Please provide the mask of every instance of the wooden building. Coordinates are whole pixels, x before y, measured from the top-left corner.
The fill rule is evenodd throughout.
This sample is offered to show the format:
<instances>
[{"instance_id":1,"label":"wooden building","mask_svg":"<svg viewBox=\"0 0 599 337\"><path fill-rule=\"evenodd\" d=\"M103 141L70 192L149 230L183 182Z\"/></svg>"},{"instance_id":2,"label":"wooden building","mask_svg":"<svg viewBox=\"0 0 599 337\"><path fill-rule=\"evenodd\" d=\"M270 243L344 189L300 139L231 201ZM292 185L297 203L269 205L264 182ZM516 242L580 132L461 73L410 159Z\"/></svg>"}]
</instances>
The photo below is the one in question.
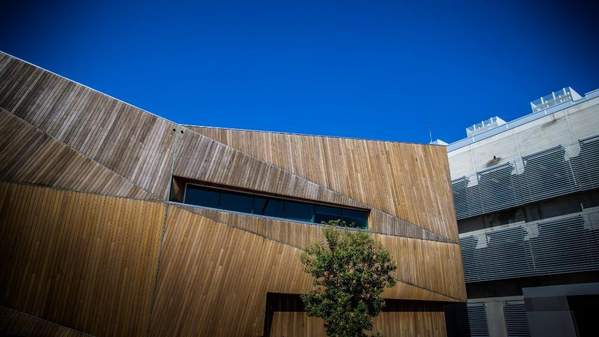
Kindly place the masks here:
<instances>
[{"instance_id":1,"label":"wooden building","mask_svg":"<svg viewBox=\"0 0 599 337\"><path fill-rule=\"evenodd\" d=\"M389 249L398 265L396 286L384 292L390 305L376 320L376 329L388 336L446 336L443 304L464 301L465 293L462 265L445 148L437 146L180 125L0 52L0 334L22 336L324 336L322 322L303 313L300 306L287 305L310 288L311 280L303 271L298 257L305 246L322 238L318 219L339 216L356 222Z\"/></svg>"}]
</instances>

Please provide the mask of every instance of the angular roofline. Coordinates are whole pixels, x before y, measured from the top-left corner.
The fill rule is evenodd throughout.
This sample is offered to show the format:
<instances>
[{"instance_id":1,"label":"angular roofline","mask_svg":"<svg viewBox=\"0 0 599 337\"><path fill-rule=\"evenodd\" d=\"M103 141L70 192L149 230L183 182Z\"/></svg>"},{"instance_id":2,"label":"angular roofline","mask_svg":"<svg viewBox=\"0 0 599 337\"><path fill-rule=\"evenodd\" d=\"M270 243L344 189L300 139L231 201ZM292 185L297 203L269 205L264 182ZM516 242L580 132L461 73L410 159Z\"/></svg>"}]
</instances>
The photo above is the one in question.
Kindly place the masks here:
<instances>
[{"instance_id":1,"label":"angular roofline","mask_svg":"<svg viewBox=\"0 0 599 337\"><path fill-rule=\"evenodd\" d=\"M344 136L324 135L312 134L293 132L274 131L266 130L249 129L228 127L209 126L188 124L181 124L181 126L189 128L190 127L213 129L223 129L227 130L248 132L263 133L269 133L285 135L301 136L308 137L329 138L338 139L359 140L373 142L387 143L394 144L405 144L418 145L440 147L445 147L445 145L401 141L395 141L375 139Z\"/></svg>"},{"instance_id":2,"label":"angular roofline","mask_svg":"<svg viewBox=\"0 0 599 337\"><path fill-rule=\"evenodd\" d=\"M108 97L122 103L132 107L138 109L155 117L175 124L180 124L173 121L144 109L123 100L115 97L109 94L103 92L81 83L77 81L64 76L40 66L27 61L23 59L6 52L0 50L0 54L4 54L10 57L37 68L49 73L58 77L74 83L90 90Z\"/></svg>"},{"instance_id":3,"label":"angular roofline","mask_svg":"<svg viewBox=\"0 0 599 337\"><path fill-rule=\"evenodd\" d=\"M242 131L268 133L302 136L328 138L358 140L387 143L396 144L408 144L430 146L439 146L444 147L445 145L400 141L394 141L375 139L354 137L350 137L327 135L306 134L293 132L288 132L264 130L257 130L238 128L226 127L208 126L189 124L179 123L154 113L145 109L101 91L57 73L13 55L2 50L0 50L0 54L4 54L10 57L54 75L58 77L74 83L95 92L106 96L117 101L142 111L143 112L176 125L187 128L192 127L207 128L222 129L226 129L238 131Z\"/></svg>"}]
</instances>

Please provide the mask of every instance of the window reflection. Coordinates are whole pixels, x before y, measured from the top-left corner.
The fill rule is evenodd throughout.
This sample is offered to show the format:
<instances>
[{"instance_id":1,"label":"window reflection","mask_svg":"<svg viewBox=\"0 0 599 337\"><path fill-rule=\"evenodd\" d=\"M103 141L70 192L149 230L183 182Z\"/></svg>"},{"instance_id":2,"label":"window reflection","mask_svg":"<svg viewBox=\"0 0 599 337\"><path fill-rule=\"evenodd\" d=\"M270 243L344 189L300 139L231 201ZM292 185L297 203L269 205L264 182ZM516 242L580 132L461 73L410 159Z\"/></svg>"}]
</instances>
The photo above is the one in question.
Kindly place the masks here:
<instances>
[{"instance_id":1,"label":"window reflection","mask_svg":"<svg viewBox=\"0 0 599 337\"><path fill-rule=\"evenodd\" d=\"M280 198L256 195L249 193L239 192L190 184L186 184L185 188L184 203L226 210L288 219L306 222L317 223L325 223L332 220L340 220L344 221L346 226L350 227L363 228L367 228L368 211L355 209L322 205L310 202L289 200Z\"/></svg>"}]
</instances>

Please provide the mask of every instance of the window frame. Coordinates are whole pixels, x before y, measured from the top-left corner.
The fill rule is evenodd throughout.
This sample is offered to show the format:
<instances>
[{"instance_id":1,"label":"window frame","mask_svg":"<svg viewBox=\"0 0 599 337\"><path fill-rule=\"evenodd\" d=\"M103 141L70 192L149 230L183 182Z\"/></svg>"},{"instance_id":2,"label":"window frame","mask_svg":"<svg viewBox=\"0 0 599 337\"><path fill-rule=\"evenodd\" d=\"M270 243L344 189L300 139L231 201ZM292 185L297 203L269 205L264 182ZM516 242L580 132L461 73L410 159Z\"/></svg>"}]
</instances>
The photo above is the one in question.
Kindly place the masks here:
<instances>
[{"instance_id":1,"label":"window frame","mask_svg":"<svg viewBox=\"0 0 599 337\"><path fill-rule=\"evenodd\" d=\"M315 222L317 215L316 208L319 206L330 207L337 210L341 213L341 220L343 220L343 211L346 210L354 212L361 212L364 217L364 223L354 222L354 226L349 226L351 223L343 227L353 229L368 230L371 210L369 209L348 206L330 203L309 199L295 198L282 195L272 194L257 191L242 189L226 186L207 183L185 181L183 185L183 199L179 202L196 207L202 207L216 210L271 218L276 219L319 225L324 224ZM273 200L283 202L283 212L285 212L286 202L292 202L304 205L308 205L312 207L312 221L297 220L289 217L269 215L262 213L267 209L265 208L259 213L254 211L256 197L265 199L267 206L269 201ZM253 198L252 205L252 212L247 212L221 208L220 202L222 192L236 194ZM188 190L189 186L213 191L219 193L218 207L206 206L187 202Z\"/></svg>"}]
</instances>

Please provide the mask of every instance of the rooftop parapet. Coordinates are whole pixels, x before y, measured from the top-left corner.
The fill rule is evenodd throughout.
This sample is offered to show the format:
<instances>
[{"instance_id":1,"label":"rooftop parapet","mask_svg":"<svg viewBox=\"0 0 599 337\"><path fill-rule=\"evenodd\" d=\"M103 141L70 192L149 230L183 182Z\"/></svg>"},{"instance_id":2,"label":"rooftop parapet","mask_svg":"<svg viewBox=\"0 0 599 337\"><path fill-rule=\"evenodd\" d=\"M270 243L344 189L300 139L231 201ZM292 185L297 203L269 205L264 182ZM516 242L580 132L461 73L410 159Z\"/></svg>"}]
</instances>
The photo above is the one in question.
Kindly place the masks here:
<instances>
[{"instance_id":1,"label":"rooftop parapet","mask_svg":"<svg viewBox=\"0 0 599 337\"><path fill-rule=\"evenodd\" d=\"M534 113L542 111L559 104L576 100L582 98L575 90L570 87L566 87L557 91L555 91L536 100L530 102L531 108L532 113Z\"/></svg>"},{"instance_id":2,"label":"rooftop parapet","mask_svg":"<svg viewBox=\"0 0 599 337\"><path fill-rule=\"evenodd\" d=\"M488 119L482 121L471 126L466 129L467 137L471 137L478 134L496 127L507 123L499 117L495 116Z\"/></svg>"},{"instance_id":3,"label":"rooftop parapet","mask_svg":"<svg viewBox=\"0 0 599 337\"><path fill-rule=\"evenodd\" d=\"M512 129L516 128L575 105L599 98L599 88L586 93L582 96L577 93L574 89L568 87L537 100L531 102L531 107L535 104L542 101L545 105L542 109L539 105L539 110L529 113L508 122L503 123L490 126L476 128L475 126L488 123L485 121L475 124L466 130L468 136L464 138L451 143L447 146L447 151L451 152ZM555 94L556 99L550 102L549 98L553 99ZM469 131L474 131L474 133L469 133Z\"/></svg>"}]
</instances>

